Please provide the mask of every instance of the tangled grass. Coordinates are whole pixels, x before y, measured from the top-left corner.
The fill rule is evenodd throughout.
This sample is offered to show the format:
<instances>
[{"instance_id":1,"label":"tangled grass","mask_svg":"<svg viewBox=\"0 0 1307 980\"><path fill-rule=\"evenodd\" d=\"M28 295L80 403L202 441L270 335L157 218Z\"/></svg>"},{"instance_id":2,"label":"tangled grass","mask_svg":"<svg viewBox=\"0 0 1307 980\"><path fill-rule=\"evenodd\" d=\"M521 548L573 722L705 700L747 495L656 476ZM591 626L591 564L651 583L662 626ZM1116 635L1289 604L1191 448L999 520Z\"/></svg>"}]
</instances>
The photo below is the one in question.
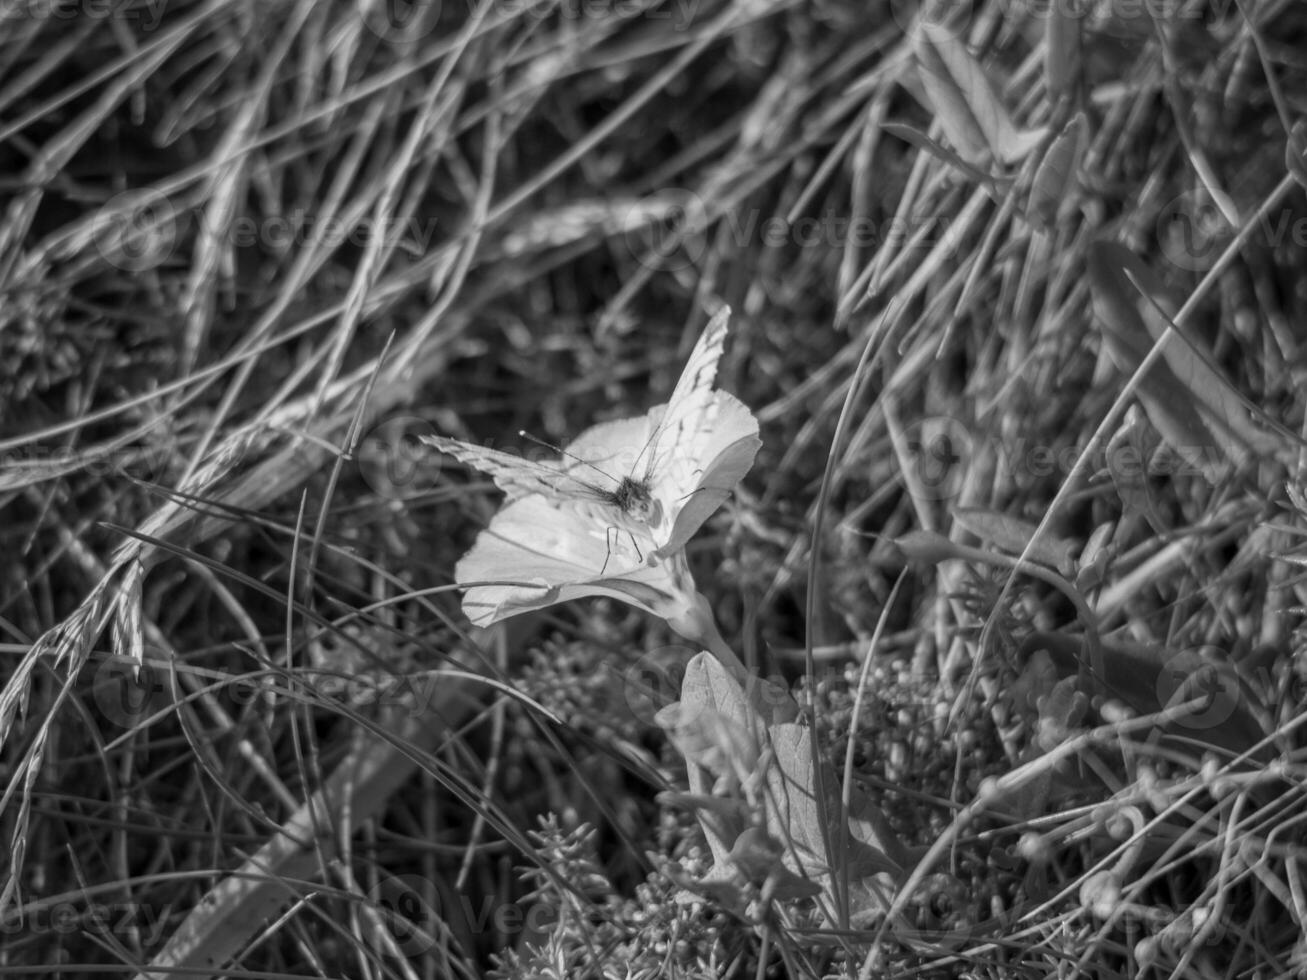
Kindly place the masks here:
<instances>
[{"instance_id":1,"label":"tangled grass","mask_svg":"<svg viewBox=\"0 0 1307 980\"><path fill-rule=\"evenodd\" d=\"M882 0L449 3L0 1L0 478L5 580L0 590L0 824L7 868L0 904L0 969L165 976L231 970L260 975L497 976L1291 976L1304 964L1303 538L1307 505L1300 493L1307 204L1303 197L1307 11L1291 0L1075 4L978 1L942 11ZM491 443L522 428L548 443L665 398L713 301L737 311L721 382L758 415L765 444L751 477L690 548L697 581L743 660L794 685L826 755L880 802L919 862L875 917L833 928L799 903L776 902L752 919L681 899L678 878L708 863L694 820L658 801L685 776L651 714L686 652L663 626L607 601L554 608L472 637L460 617L450 570L495 506L491 485L413 447L423 433ZM998 106L1016 133L986 154Z\"/></svg>"}]
</instances>

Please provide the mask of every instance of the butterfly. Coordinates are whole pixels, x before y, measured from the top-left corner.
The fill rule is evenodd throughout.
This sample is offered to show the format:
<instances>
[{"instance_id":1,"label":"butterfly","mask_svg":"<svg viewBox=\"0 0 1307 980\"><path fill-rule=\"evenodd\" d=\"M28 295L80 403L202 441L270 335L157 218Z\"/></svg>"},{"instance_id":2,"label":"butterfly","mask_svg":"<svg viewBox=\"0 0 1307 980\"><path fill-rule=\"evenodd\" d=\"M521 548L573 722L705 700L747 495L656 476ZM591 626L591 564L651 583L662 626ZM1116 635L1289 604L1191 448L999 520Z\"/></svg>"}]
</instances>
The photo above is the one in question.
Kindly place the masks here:
<instances>
[{"instance_id":1,"label":"butterfly","mask_svg":"<svg viewBox=\"0 0 1307 980\"><path fill-rule=\"evenodd\" d=\"M555 505L582 509L651 543L649 562L678 551L746 474L761 446L757 422L748 408L729 394L713 387L728 332L730 309L724 307L707 323L668 401L642 416L596 424L562 449L557 460L535 460L445 437L423 436L422 441L489 476L511 501L537 494Z\"/></svg>"}]
</instances>

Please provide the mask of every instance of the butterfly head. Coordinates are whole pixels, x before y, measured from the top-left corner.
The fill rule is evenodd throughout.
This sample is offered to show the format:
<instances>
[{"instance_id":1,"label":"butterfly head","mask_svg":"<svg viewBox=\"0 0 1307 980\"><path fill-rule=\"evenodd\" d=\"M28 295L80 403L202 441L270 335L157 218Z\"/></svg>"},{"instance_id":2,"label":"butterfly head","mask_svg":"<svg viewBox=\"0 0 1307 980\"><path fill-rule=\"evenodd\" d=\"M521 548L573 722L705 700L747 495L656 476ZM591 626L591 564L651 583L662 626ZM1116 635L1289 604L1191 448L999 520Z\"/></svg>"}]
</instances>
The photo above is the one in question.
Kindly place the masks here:
<instances>
[{"instance_id":1,"label":"butterfly head","mask_svg":"<svg viewBox=\"0 0 1307 980\"><path fill-rule=\"evenodd\" d=\"M623 478L612 494L612 503L624 513L637 521L646 525L656 525L661 520L662 508L660 504L651 494L648 479L638 480L628 476Z\"/></svg>"}]
</instances>

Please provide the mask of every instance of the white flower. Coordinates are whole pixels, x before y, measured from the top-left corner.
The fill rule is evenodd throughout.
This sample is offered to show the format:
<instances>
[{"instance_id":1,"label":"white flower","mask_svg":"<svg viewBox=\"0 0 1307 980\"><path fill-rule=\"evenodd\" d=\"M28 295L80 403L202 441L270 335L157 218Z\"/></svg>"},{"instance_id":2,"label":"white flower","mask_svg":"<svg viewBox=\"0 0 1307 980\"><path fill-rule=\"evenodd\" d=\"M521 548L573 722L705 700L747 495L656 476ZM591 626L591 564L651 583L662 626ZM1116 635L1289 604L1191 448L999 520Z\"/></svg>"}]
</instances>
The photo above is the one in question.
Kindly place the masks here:
<instances>
[{"instance_id":1,"label":"white flower","mask_svg":"<svg viewBox=\"0 0 1307 980\"><path fill-rule=\"evenodd\" d=\"M761 445L756 418L739 400L712 387L728 328L725 309L707 325L669 401L638 417L602 423L587 429L553 461L534 461L448 438L424 437L426 442L491 476L509 499L455 570L456 581L467 589L463 609L475 625L486 626L520 612L587 595L612 596L660 615L684 635L721 645L704 600L695 591L683 553L687 542L748 472Z\"/></svg>"}]
</instances>

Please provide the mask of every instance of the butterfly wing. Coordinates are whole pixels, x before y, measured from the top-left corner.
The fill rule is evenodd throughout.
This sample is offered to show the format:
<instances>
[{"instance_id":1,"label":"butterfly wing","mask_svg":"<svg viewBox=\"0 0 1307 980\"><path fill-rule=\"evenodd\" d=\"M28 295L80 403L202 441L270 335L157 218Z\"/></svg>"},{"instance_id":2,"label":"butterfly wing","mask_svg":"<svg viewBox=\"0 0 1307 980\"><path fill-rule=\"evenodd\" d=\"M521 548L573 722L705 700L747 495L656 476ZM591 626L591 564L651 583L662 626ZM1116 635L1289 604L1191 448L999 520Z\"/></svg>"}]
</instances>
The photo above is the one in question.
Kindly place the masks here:
<instances>
[{"instance_id":1,"label":"butterfly wing","mask_svg":"<svg viewBox=\"0 0 1307 980\"><path fill-rule=\"evenodd\" d=\"M512 500L531 494L539 494L551 500L594 499L598 494L593 485L563 469L556 463L532 460L508 453L440 436L421 436L421 441L488 475Z\"/></svg>"},{"instance_id":2,"label":"butterfly wing","mask_svg":"<svg viewBox=\"0 0 1307 980\"><path fill-rule=\"evenodd\" d=\"M691 433L702 431L708 423L706 417L713 410L713 386L728 331L730 308L723 306L711 319L695 346L663 412L649 446L645 474L657 480L677 446Z\"/></svg>"}]
</instances>

